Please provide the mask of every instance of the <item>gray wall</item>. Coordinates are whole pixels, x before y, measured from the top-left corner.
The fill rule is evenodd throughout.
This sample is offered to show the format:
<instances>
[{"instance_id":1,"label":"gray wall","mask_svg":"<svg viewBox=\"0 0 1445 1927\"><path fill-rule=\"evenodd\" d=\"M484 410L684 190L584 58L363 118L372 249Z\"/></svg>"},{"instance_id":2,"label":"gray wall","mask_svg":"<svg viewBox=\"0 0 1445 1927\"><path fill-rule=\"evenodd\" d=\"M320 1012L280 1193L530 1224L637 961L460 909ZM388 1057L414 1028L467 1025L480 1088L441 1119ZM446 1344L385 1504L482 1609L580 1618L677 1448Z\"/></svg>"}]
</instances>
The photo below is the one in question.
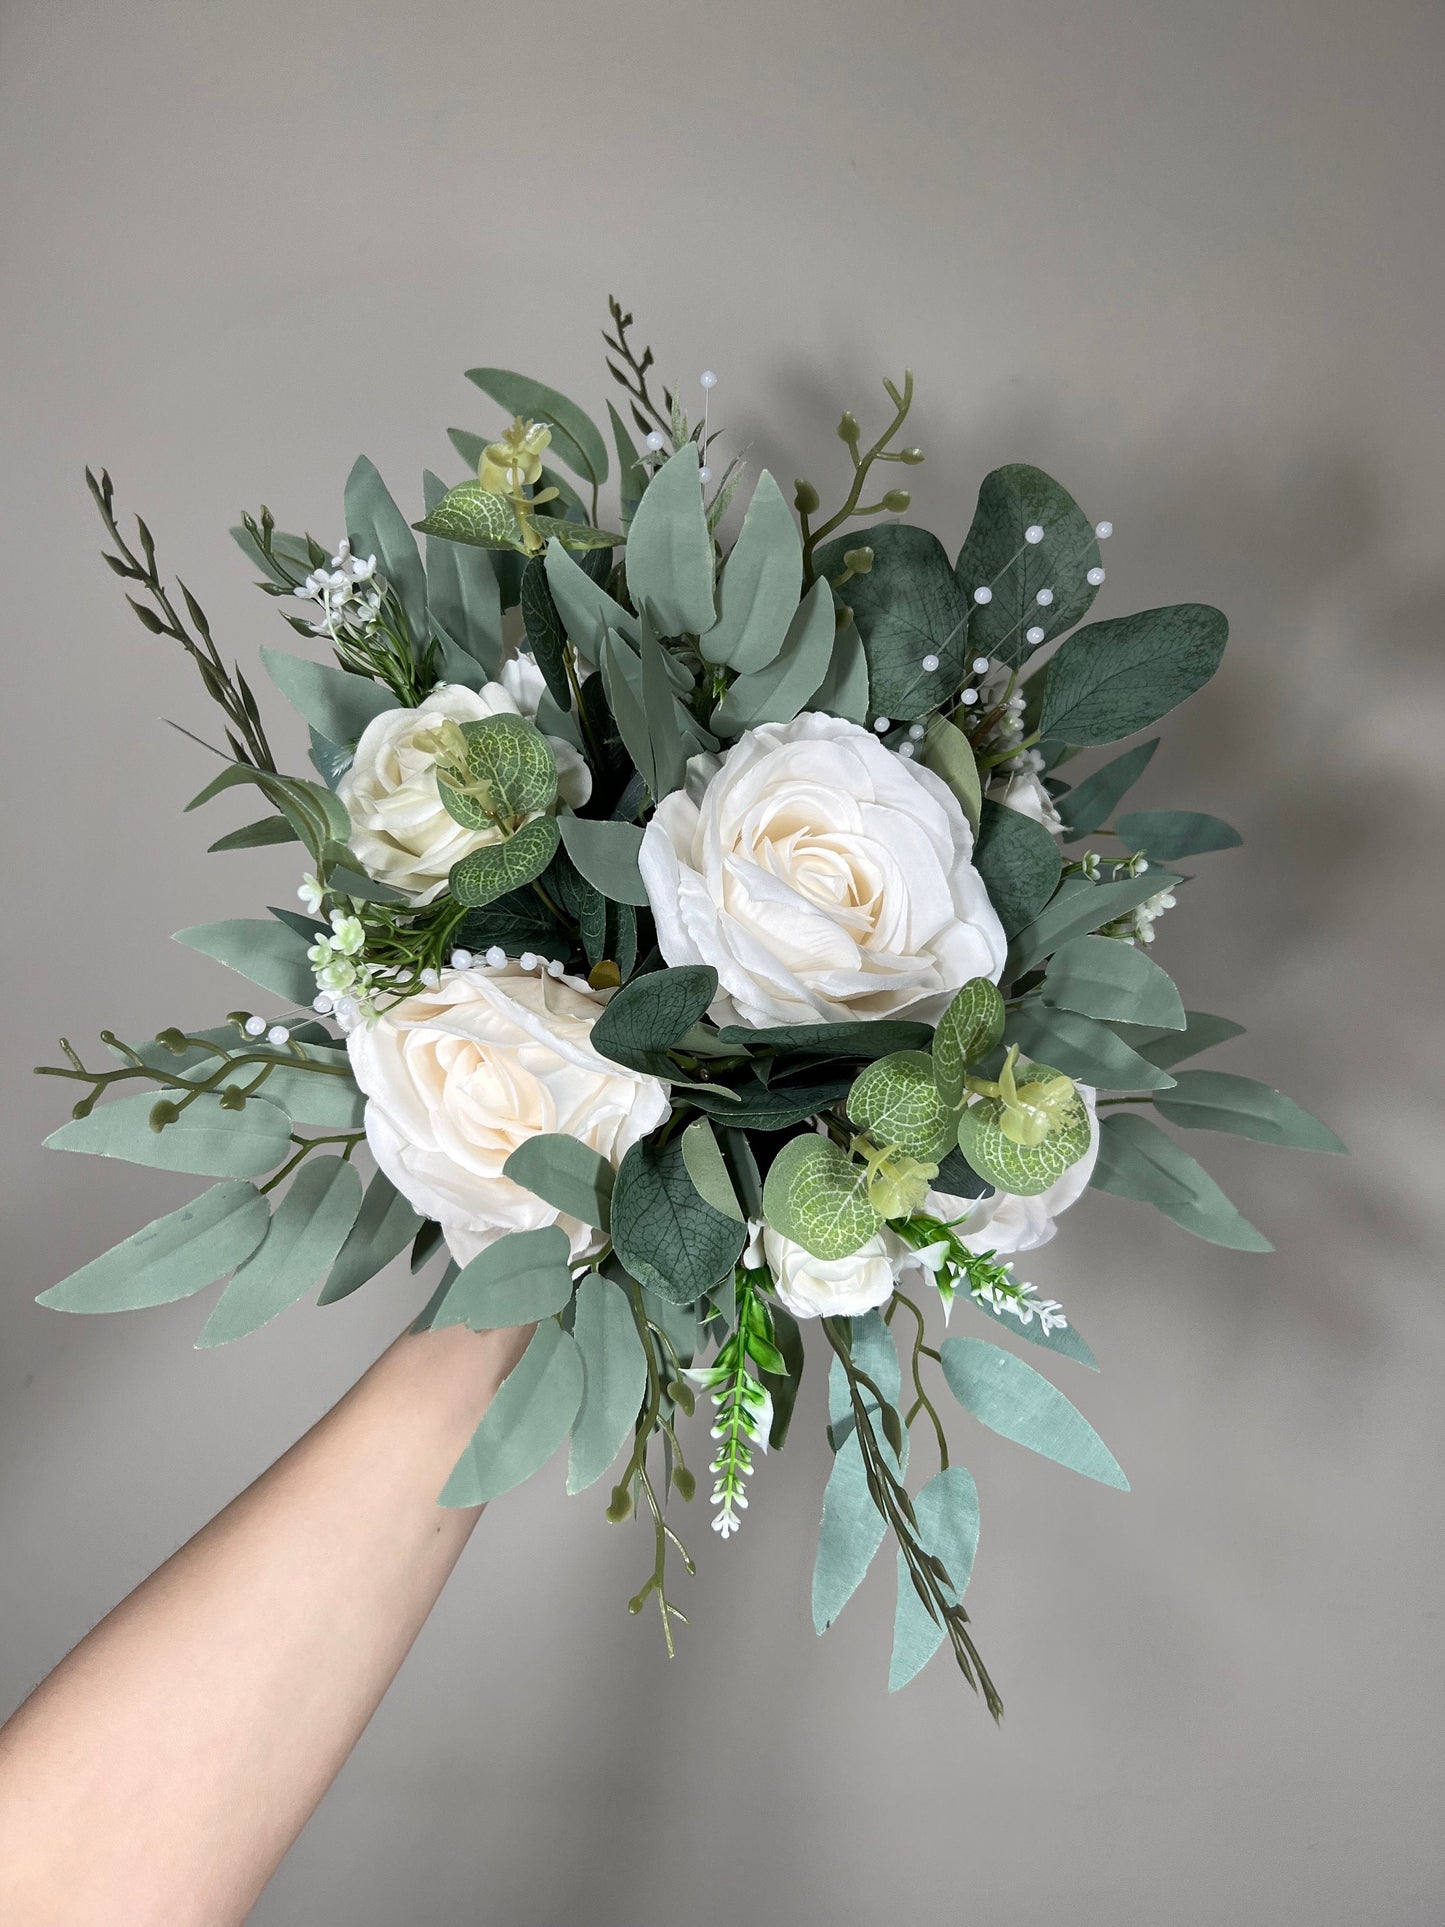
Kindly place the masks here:
<instances>
[{"instance_id":1,"label":"gray wall","mask_svg":"<svg viewBox=\"0 0 1445 1927\"><path fill-rule=\"evenodd\" d=\"M898 1699L884 1694L892 1586L877 1575L824 1643L808 1627L807 1592L824 1458L815 1375L794 1450L761 1470L746 1533L723 1549L697 1517L693 1629L674 1665L622 1607L651 1560L642 1529L613 1529L551 1475L495 1507L387 1704L254 1918L279 1923L866 1922L907 1914L995 1923L1422 1923L1440 1917L1440 1313L1436 875L1440 809L1441 13L1429 4L1327 0L1054 0L545 5L9 0L3 30L6 639L9 914L4 1171L11 1212L0 1356L0 1696L8 1706L115 1600L300 1432L376 1353L416 1298L404 1278L215 1354L192 1354L201 1306L75 1322L33 1308L32 1294L182 1195L183 1182L39 1152L63 1094L27 1076L57 1036L214 1021L237 993L167 932L287 896L286 853L203 854L232 817L178 814L211 765L157 717L210 726L183 664L133 625L102 565L79 470L104 460L245 660L279 628L224 533L243 504L335 532L344 471L363 448L399 483L449 459L444 427L490 420L460 371L482 360L539 372L600 407L603 296L618 290L685 389L711 364L717 410L761 462L838 476L837 408L874 409L878 374L912 361L921 399L917 514L956 539L983 471L1007 458L1044 464L1117 525L1101 613L1193 597L1223 604L1235 635L1222 675L1172 727L1140 799L1222 810L1246 831L1244 851L1204 861L1158 951L1196 1004L1250 1023L1220 1061L1278 1081L1348 1136L1348 1163L1207 1142L1212 1168L1280 1247L1259 1259L1199 1246L1144 1209L1094 1196L1038 1266L1105 1362L1081 1398L1135 1479L1127 1500L979 1435L966 1441L986 1512L971 1605L1010 1712L1000 1733L942 1665Z\"/></svg>"}]
</instances>

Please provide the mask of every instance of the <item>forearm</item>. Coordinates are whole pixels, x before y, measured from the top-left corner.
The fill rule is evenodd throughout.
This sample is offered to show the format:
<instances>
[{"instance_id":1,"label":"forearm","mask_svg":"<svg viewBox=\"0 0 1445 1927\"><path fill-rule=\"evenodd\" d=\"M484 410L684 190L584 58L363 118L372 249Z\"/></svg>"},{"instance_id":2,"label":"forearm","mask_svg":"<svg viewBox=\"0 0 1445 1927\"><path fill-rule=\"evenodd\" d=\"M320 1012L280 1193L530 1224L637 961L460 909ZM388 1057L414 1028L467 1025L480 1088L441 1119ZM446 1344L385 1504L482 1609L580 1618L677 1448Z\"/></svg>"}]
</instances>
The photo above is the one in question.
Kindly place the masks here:
<instances>
[{"instance_id":1,"label":"forearm","mask_svg":"<svg viewBox=\"0 0 1445 1927\"><path fill-rule=\"evenodd\" d=\"M496 1387L520 1353L526 1333L453 1330L399 1340L331 1413L92 1632L0 1733L0 1918L31 1924L187 1927L241 1921L355 1743L425 1620L479 1514L439 1509L435 1498Z\"/></svg>"}]
</instances>

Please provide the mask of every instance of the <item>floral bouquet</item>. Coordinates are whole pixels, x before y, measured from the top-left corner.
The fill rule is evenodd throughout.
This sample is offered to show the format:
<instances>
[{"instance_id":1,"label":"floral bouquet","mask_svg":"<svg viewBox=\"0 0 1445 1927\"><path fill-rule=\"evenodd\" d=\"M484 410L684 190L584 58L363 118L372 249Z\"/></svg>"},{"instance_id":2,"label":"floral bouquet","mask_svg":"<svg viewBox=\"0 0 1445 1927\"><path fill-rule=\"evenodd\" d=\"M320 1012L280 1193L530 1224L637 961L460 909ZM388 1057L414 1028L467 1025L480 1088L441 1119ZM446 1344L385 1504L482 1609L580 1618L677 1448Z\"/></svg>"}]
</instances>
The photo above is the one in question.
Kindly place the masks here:
<instances>
[{"instance_id":1,"label":"floral bouquet","mask_svg":"<svg viewBox=\"0 0 1445 1927\"><path fill-rule=\"evenodd\" d=\"M217 1181L44 1294L41 1303L82 1313L168 1303L229 1276L197 1339L210 1347L257 1329L319 1283L322 1306L356 1292L409 1247L412 1271L441 1267L417 1327L535 1327L440 1497L468 1508L518 1485L566 1442L569 1493L612 1475L607 1517L651 1520L656 1563L629 1609L655 1601L671 1651L670 1547L693 1570L664 1508L695 1496L686 1421L705 1392L714 1530L737 1532L760 1454L785 1443L813 1325L827 1351L831 1449L811 1605L819 1632L833 1623L891 1530L899 1570L890 1688L907 1683L943 1643L998 1714L963 1604L979 1533L975 1482L950 1456L943 1395L987 1427L1107 1486L1128 1482L1077 1408L1000 1336L1094 1370L1074 1323L1015 1270L1088 1186L1155 1206L1193 1234L1239 1250L1270 1248L1160 1121L1301 1148L1342 1149L1328 1129L1263 1082L1190 1065L1241 1026L1185 1007L1150 946L1187 878L1171 865L1241 841L1212 814L1120 808L1159 744L1150 736L1080 773L1079 757L1143 732L1214 674L1227 636L1219 611L1191 603L1080 626L1104 579L1100 545L1112 532L1033 466L988 474L956 562L879 472L924 461L902 437L914 384L884 382L890 417L876 437L842 414L843 499L825 513L819 488L758 473L732 540L722 535L745 472L711 422L712 373L694 423L613 301L607 345L625 414L609 404L610 437L563 394L498 368L468 374L498 411L496 439L450 431L469 479L423 478L423 517L412 522L364 458L351 471L335 548L248 514L234 535L304 647L261 650L267 676L309 726L312 776L279 772L250 680L224 662L194 595L165 586L147 526L122 534L108 474L88 478L137 616L187 651L226 720L222 767L189 806L255 791L267 812L211 845L219 852L302 845L301 906L178 933L264 992L269 1007L132 1043L101 1032L108 1061L44 1067L85 1090L49 1143ZM940 1469L910 1491L910 1439L922 1425ZM960 1299L974 1329L943 1336Z\"/></svg>"}]
</instances>

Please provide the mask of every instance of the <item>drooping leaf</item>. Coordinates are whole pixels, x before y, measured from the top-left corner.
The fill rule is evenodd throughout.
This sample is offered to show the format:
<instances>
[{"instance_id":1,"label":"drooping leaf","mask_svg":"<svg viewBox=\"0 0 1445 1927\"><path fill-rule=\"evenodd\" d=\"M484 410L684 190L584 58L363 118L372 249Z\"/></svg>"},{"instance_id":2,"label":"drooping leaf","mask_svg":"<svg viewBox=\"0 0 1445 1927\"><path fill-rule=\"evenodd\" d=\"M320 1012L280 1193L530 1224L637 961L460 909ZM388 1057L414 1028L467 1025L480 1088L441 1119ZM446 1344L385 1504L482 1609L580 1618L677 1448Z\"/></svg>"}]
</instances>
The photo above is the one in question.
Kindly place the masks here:
<instances>
[{"instance_id":1,"label":"drooping leaf","mask_svg":"<svg viewBox=\"0 0 1445 1927\"><path fill-rule=\"evenodd\" d=\"M368 725L377 716L397 708L397 699L391 690L369 678L315 662L263 645L261 651L263 663L278 689L311 726L333 743L354 745Z\"/></svg>"},{"instance_id":2,"label":"drooping leaf","mask_svg":"<svg viewBox=\"0 0 1445 1927\"><path fill-rule=\"evenodd\" d=\"M926 1552L943 1563L950 1582L945 1589L952 1603L958 1603L966 1590L975 1559L979 1532L979 1502L974 1479L964 1467L952 1466L939 1472L920 1489L913 1501L917 1535ZM947 1631L920 1599L901 1551L897 1556L897 1594L888 1690L896 1692L911 1681L943 1643Z\"/></svg>"},{"instance_id":3,"label":"drooping leaf","mask_svg":"<svg viewBox=\"0 0 1445 1927\"><path fill-rule=\"evenodd\" d=\"M975 515L957 562L958 581L971 609L968 635L970 652L1013 665L1021 663L1031 650L1081 621L1097 594L1097 585L1088 581L1089 571L1099 568L1099 550L1092 526L1068 492L1038 468L1013 463L989 473L981 486ZM991 599L981 604L972 601L975 589L988 588ZM1026 530L1041 529L1042 536L1030 542ZM1041 592L1050 598L1045 604L1037 601ZM1030 639L1031 629L1042 630L1043 634Z\"/></svg>"},{"instance_id":4,"label":"drooping leaf","mask_svg":"<svg viewBox=\"0 0 1445 1927\"><path fill-rule=\"evenodd\" d=\"M823 1081L793 1082L765 1085L754 1077L728 1089L698 1085L690 1086L689 1101L727 1126L740 1131L779 1131L816 1115L844 1098L852 1081L845 1077Z\"/></svg>"},{"instance_id":5,"label":"drooping leaf","mask_svg":"<svg viewBox=\"0 0 1445 1927\"><path fill-rule=\"evenodd\" d=\"M1129 1038L1139 1053L1160 1068L1172 1070L1175 1065L1244 1033L1244 1027L1228 1019L1201 1012L1186 1010L1184 1031L1167 1030Z\"/></svg>"},{"instance_id":6,"label":"drooping leaf","mask_svg":"<svg viewBox=\"0 0 1445 1927\"><path fill-rule=\"evenodd\" d=\"M314 858L320 861L333 845L343 844L350 833L350 821L345 808L331 790L304 779L286 777L241 764L231 764L186 805L187 814L224 791L238 785L254 785L288 821ZM350 767L350 750L336 750L337 756L345 759L343 767ZM312 731L313 746L323 740Z\"/></svg>"},{"instance_id":7,"label":"drooping leaf","mask_svg":"<svg viewBox=\"0 0 1445 1927\"><path fill-rule=\"evenodd\" d=\"M985 977L971 979L960 988L941 1017L934 1036L932 1057L934 1077L940 1094L948 1106L962 1102L966 1070L990 1054L1002 1038L1006 1015L1003 999L996 986Z\"/></svg>"},{"instance_id":8,"label":"drooping leaf","mask_svg":"<svg viewBox=\"0 0 1445 1927\"><path fill-rule=\"evenodd\" d=\"M539 878L551 860L560 842L556 818L539 817L527 823L502 842L482 847L459 859L451 869L448 888L453 898L460 904L479 909Z\"/></svg>"},{"instance_id":9,"label":"drooping leaf","mask_svg":"<svg viewBox=\"0 0 1445 1927\"><path fill-rule=\"evenodd\" d=\"M645 1141L629 1148L618 1171L613 1193L612 1230L614 1249L629 1274L661 1297L681 1305L693 1304L733 1270L745 1242L745 1227L706 1202L688 1174L680 1143L661 1146Z\"/></svg>"},{"instance_id":10,"label":"drooping leaf","mask_svg":"<svg viewBox=\"0 0 1445 1927\"><path fill-rule=\"evenodd\" d=\"M639 1072L675 1079L678 1071L664 1055L702 1016L717 993L717 973L710 966L688 965L651 972L626 985L612 997L590 1032L592 1047L602 1055Z\"/></svg>"},{"instance_id":11,"label":"drooping leaf","mask_svg":"<svg viewBox=\"0 0 1445 1927\"><path fill-rule=\"evenodd\" d=\"M719 735L730 737L766 722L789 722L805 708L827 674L832 661L836 628L832 592L826 581L819 580L797 608L780 651L767 666L753 673L739 676L712 713L709 726Z\"/></svg>"},{"instance_id":12,"label":"drooping leaf","mask_svg":"<svg viewBox=\"0 0 1445 1927\"><path fill-rule=\"evenodd\" d=\"M575 1220L607 1231L610 1220L610 1207L614 1176L611 1165L602 1155L572 1136L558 1133L541 1133L520 1143L503 1164L504 1175Z\"/></svg>"},{"instance_id":13,"label":"drooping leaf","mask_svg":"<svg viewBox=\"0 0 1445 1927\"><path fill-rule=\"evenodd\" d=\"M568 855L582 876L602 895L615 901L645 908L649 900L637 865L643 831L634 823L568 816L559 817L559 831Z\"/></svg>"},{"instance_id":14,"label":"drooping leaf","mask_svg":"<svg viewBox=\"0 0 1445 1927\"><path fill-rule=\"evenodd\" d=\"M843 552L867 545L875 552L872 570L847 582L840 593L844 604L852 610L868 662L871 716L906 722L925 717L962 684L967 647L968 605L941 545L928 531L906 524L890 523L839 537L819 550L815 561L820 576L831 577L843 570ZM937 657L938 668L925 671L923 661Z\"/></svg>"},{"instance_id":15,"label":"drooping leaf","mask_svg":"<svg viewBox=\"0 0 1445 1927\"><path fill-rule=\"evenodd\" d=\"M277 921L262 919L229 919L176 932L174 940L210 957L293 1004L308 1005L315 993L315 980L307 957L308 939Z\"/></svg>"},{"instance_id":16,"label":"drooping leaf","mask_svg":"<svg viewBox=\"0 0 1445 1927\"><path fill-rule=\"evenodd\" d=\"M468 369L466 377L509 414L525 421L544 423L552 429L551 453L589 484L599 487L608 477L609 468L606 448L600 433L584 411L558 391L522 375L495 368Z\"/></svg>"},{"instance_id":17,"label":"drooping leaf","mask_svg":"<svg viewBox=\"0 0 1445 1927\"><path fill-rule=\"evenodd\" d=\"M742 1223L745 1216L738 1202L726 1164L711 1127L705 1119L698 1119L685 1129L680 1140L685 1167L697 1191L715 1210Z\"/></svg>"},{"instance_id":18,"label":"drooping leaf","mask_svg":"<svg viewBox=\"0 0 1445 1927\"><path fill-rule=\"evenodd\" d=\"M141 1308L171 1302L190 1296L245 1261L265 1237L269 1216L268 1202L247 1182L220 1183L176 1211L159 1218L40 1295L36 1302L49 1308L76 1313L97 1313Z\"/></svg>"},{"instance_id":19,"label":"drooping leaf","mask_svg":"<svg viewBox=\"0 0 1445 1927\"><path fill-rule=\"evenodd\" d=\"M99 1105L85 1117L71 1120L44 1139L45 1147L110 1157L158 1169L217 1177L246 1178L260 1175L282 1163L290 1149L291 1121L284 1111L260 1095L248 1099L243 1109L224 1109L218 1096L209 1092L193 1099L165 1129L153 1129L150 1121L157 1101L170 1101L170 1094L148 1090Z\"/></svg>"},{"instance_id":20,"label":"drooping leaf","mask_svg":"<svg viewBox=\"0 0 1445 1927\"><path fill-rule=\"evenodd\" d=\"M632 643L637 637L636 618L619 603L572 558L556 539L549 541L544 559L548 583L567 635L586 664L596 666L600 662L603 639L610 628Z\"/></svg>"},{"instance_id":21,"label":"drooping leaf","mask_svg":"<svg viewBox=\"0 0 1445 1927\"><path fill-rule=\"evenodd\" d=\"M1137 1114L1114 1111L1101 1120L1099 1154L1090 1182L1094 1187L1122 1197L1151 1203L1187 1231L1207 1241L1242 1251L1272 1251L1272 1243L1240 1214L1217 1185L1192 1156L1155 1125Z\"/></svg>"},{"instance_id":22,"label":"drooping leaf","mask_svg":"<svg viewBox=\"0 0 1445 1927\"><path fill-rule=\"evenodd\" d=\"M737 540L728 556L718 587L716 624L701 642L705 660L726 665L740 675L750 675L766 667L781 652L800 599L803 546L793 514L773 476L765 469L760 473Z\"/></svg>"},{"instance_id":23,"label":"drooping leaf","mask_svg":"<svg viewBox=\"0 0 1445 1927\"><path fill-rule=\"evenodd\" d=\"M846 1100L849 1120L882 1148L895 1147L921 1162L936 1164L949 1148L956 1131L952 1105L944 1101L935 1082L932 1058L925 1052L900 1052L873 1061L857 1077Z\"/></svg>"},{"instance_id":24,"label":"drooping leaf","mask_svg":"<svg viewBox=\"0 0 1445 1927\"><path fill-rule=\"evenodd\" d=\"M1089 1346L1072 1325L1054 1326L1046 1331L1037 1315L1025 1323L1006 1310L997 1310L969 1294L964 1294L968 1301L1008 1335L1049 1351L1056 1355L1072 1359L1091 1370L1099 1370L1098 1362Z\"/></svg>"},{"instance_id":25,"label":"drooping leaf","mask_svg":"<svg viewBox=\"0 0 1445 1927\"><path fill-rule=\"evenodd\" d=\"M501 1385L441 1493L439 1503L446 1507L463 1508L483 1504L521 1483L548 1460L567 1435L580 1406L583 1392L583 1362L575 1340L550 1318L539 1323L522 1358Z\"/></svg>"},{"instance_id":26,"label":"drooping leaf","mask_svg":"<svg viewBox=\"0 0 1445 1927\"><path fill-rule=\"evenodd\" d=\"M830 1139L807 1133L786 1142L772 1162L764 1188L764 1215L770 1227L823 1260L840 1260L854 1253L879 1231L884 1220L868 1198L865 1169Z\"/></svg>"},{"instance_id":27,"label":"drooping leaf","mask_svg":"<svg viewBox=\"0 0 1445 1927\"><path fill-rule=\"evenodd\" d=\"M1085 936L1072 939L1053 954L1040 994L1046 1003L1096 1019L1112 1020L1174 1031L1183 1031L1186 1016L1177 990L1165 972L1140 948L1110 937Z\"/></svg>"},{"instance_id":28,"label":"drooping leaf","mask_svg":"<svg viewBox=\"0 0 1445 1927\"><path fill-rule=\"evenodd\" d=\"M1239 832L1220 818L1205 813L1188 811L1147 811L1128 814L1118 820L1114 830L1128 848L1145 850L1152 859L1165 861L1239 846L1243 840Z\"/></svg>"},{"instance_id":29,"label":"drooping leaf","mask_svg":"<svg viewBox=\"0 0 1445 1927\"><path fill-rule=\"evenodd\" d=\"M429 537L426 550L426 576L429 611L433 624L479 665L489 679L499 677L505 658L500 587L490 554L477 547ZM424 477L424 505L428 514L441 504L447 486L429 471Z\"/></svg>"},{"instance_id":30,"label":"drooping leaf","mask_svg":"<svg viewBox=\"0 0 1445 1927\"><path fill-rule=\"evenodd\" d=\"M274 845L299 840L293 825L283 816L278 815L262 819L220 837L208 847L208 853L219 853Z\"/></svg>"},{"instance_id":31,"label":"drooping leaf","mask_svg":"<svg viewBox=\"0 0 1445 1927\"><path fill-rule=\"evenodd\" d=\"M1040 726L1043 736L1083 746L1111 742L1145 728L1195 692L1213 675L1221 658L1229 630L1221 612L1205 605L1183 604L1091 625L1067 638L1046 667Z\"/></svg>"},{"instance_id":32,"label":"drooping leaf","mask_svg":"<svg viewBox=\"0 0 1445 1927\"><path fill-rule=\"evenodd\" d=\"M1071 841L1103 828L1108 822L1117 804L1138 779L1152 758L1160 740L1156 737L1126 750L1076 785L1057 801L1056 807L1067 828L1066 841Z\"/></svg>"},{"instance_id":33,"label":"drooping leaf","mask_svg":"<svg viewBox=\"0 0 1445 1927\"><path fill-rule=\"evenodd\" d=\"M663 636L704 635L715 621L713 578L714 554L704 508L697 445L690 440L655 471L629 530L627 546L628 593L637 607L648 609Z\"/></svg>"},{"instance_id":34,"label":"drooping leaf","mask_svg":"<svg viewBox=\"0 0 1445 1927\"><path fill-rule=\"evenodd\" d=\"M1279 1091L1249 1077L1226 1072L1181 1069L1172 1089L1156 1094L1155 1106L1169 1122L1185 1128L1223 1131L1268 1144L1343 1154L1346 1147L1328 1127Z\"/></svg>"},{"instance_id":35,"label":"drooping leaf","mask_svg":"<svg viewBox=\"0 0 1445 1927\"><path fill-rule=\"evenodd\" d=\"M414 1238L424 1221L381 1171L376 1171L368 1183L358 1215L336 1259L317 1301L322 1306L343 1300L385 1268Z\"/></svg>"},{"instance_id":36,"label":"drooping leaf","mask_svg":"<svg viewBox=\"0 0 1445 1927\"><path fill-rule=\"evenodd\" d=\"M462 1325L473 1331L507 1328L547 1318L562 1310L573 1295L568 1234L556 1224L535 1229L512 1232L493 1242L460 1269L430 1321L433 1329Z\"/></svg>"},{"instance_id":37,"label":"drooping leaf","mask_svg":"<svg viewBox=\"0 0 1445 1927\"><path fill-rule=\"evenodd\" d=\"M399 598L413 641L422 646L429 637L426 576L415 537L374 465L363 455L355 463L345 485L344 506L347 531L354 554L364 558L374 553L380 572Z\"/></svg>"},{"instance_id":38,"label":"drooping leaf","mask_svg":"<svg viewBox=\"0 0 1445 1927\"><path fill-rule=\"evenodd\" d=\"M216 1303L196 1342L197 1348L215 1347L252 1333L293 1304L329 1270L358 1215L362 1199L362 1182L355 1166L338 1156L314 1155L302 1164L275 1212L261 1245L242 1263Z\"/></svg>"},{"instance_id":39,"label":"drooping leaf","mask_svg":"<svg viewBox=\"0 0 1445 1927\"><path fill-rule=\"evenodd\" d=\"M1055 1009L1030 997L1011 1015L1005 1036L1027 1056L1049 1062L1069 1076L1105 1090L1165 1090L1174 1078L1138 1054L1104 1023L1069 1009Z\"/></svg>"},{"instance_id":40,"label":"drooping leaf","mask_svg":"<svg viewBox=\"0 0 1445 1927\"><path fill-rule=\"evenodd\" d=\"M567 1478L567 1493L576 1495L599 1479L616 1458L638 1418L647 1383L646 1357L624 1290L615 1283L593 1272L582 1280L577 1290L573 1334L584 1365L583 1395L572 1429Z\"/></svg>"},{"instance_id":41,"label":"drooping leaf","mask_svg":"<svg viewBox=\"0 0 1445 1927\"><path fill-rule=\"evenodd\" d=\"M960 1404L993 1431L1090 1478L1123 1491L1129 1490L1128 1481L1112 1454L1082 1414L1038 1372L1013 1355L982 1339L956 1337L945 1340L941 1348L942 1369L947 1383Z\"/></svg>"},{"instance_id":42,"label":"drooping leaf","mask_svg":"<svg viewBox=\"0 0 1445 1927\"><path fill-rule=\"evenodd\" d=\"M973 750L965 734L943 716L935 715L929 719L918 759L945 782L959 803L971 827L978 831L982 804L981 785Z\"/></svg>"},{"instance_id":43,"label":"drooping leaf","mask_svg":"<svg viewBox=\"0 0 1445 1927\"><path fill-rule=\"evenodd\" d=\"M989 800L983 801L974 861L1007 936L1011 938L1036 918L1057 889L1063 863L1056 839L1039 821Z\"/></svg>"},{"instance_id":44,"label":"drooping leaf","mask_svg":"<svg viewBox=\"0 0 1445 1927\"><path fill-rule=\"evenodd\" d=\"M821 1525L812 1583L812 1609L815 1632L827 1632L864 1578L888 1526L869 1493L860 1444L855 1434L845 1438L835 1457L825 1490Z\"/></svg>"}]
</instances>

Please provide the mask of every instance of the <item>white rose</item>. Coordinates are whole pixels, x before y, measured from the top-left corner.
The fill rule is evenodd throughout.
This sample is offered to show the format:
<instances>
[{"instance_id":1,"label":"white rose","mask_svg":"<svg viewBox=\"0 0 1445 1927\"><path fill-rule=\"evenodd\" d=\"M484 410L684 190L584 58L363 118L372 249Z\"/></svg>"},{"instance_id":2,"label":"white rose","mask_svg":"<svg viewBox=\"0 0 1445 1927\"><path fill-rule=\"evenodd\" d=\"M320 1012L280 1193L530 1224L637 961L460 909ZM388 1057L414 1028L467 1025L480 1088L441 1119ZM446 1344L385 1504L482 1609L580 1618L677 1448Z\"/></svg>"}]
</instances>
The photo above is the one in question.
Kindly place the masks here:
<instances>
[{"instance_id":1,"label":"white rose","mask_svg":"<svg viewBox=\"0 0 1445 1927\"><path fill-rule=\"evenodd\" d=\"M366 1098L365 1122L368 1144L378 1165L416 1210L441 1223L450 1254L463 1265L506 1233L558 1223L568 1232L574 1260L593 1254L602 1234L558 1211L502 1174L506 1160L519 1145L539 1133L572 1135L616 1165L625 1152L667 1117L670 1100L662 1083L606 1060L591 1047L590 1030L604 1005L579 979L522 971L511 963L503 968L441 972L439 986L397 1004L348 1035L347 1046L355 1079Z\"/></svg>"},{"instance_id":2,"label":"white rose","mask_svg":"<svg viewBox=\"0 0 1445 1927\"><path fill-rule=\"evenodd\" d=\"M1010 775L994 781L987 791L990 800L1039 822L1052 834L1062 835L1066 827L1051 795L1033 768L1022 768Z\"/></svg>"},{"instance_id":3,"label":"white rose","mask_svg":"<svg viewBox=\"0 0 1445 1927\"><path fill-rule=\"evenodd\" d=\"M762 1251L782 1303L798 1318L859 1315L888 1301L894 1290L894 1248L900 1242L882 1230L845 1259L826 1261L815 1257L803 1247L767 1226L762 1233Z\"/></svg>"},{"instance_id":4,"label":"white rose","mask_svg":"<svg viewBox=\"0 0 1445 1927\"><path fill-rule=\"evenodd\" d=\"M720 989L713 1016L758 1026L913 1014L926 1019L938 1016L960 984L975 976L997 979L1007 953L1004 932L971 860L973 835L956 799L936 774L889 751L868 729L819 713L749 731L723 756L692 759L686 787L663 799L645 830L639 864L668 964L708 963L718 970Z\"/></svg>"},{"instance_id":5,"label":"white rose","mask_svg":"<svg viewBox=\"0 0 1445 1927\"><path fill-rule=\"evenodd\" d=\"M350 847L367 875L402 892L413 904L428 904L444 890L451 866L473 850L501 839L497 830L469 831L448 814L438 792L434 755L417 742L443 718L462 724L494 715L527 713L503 680L474 691L462 685L438 684L417 707L386 710L372 720L361 736L352 765L338 782L337 793L352 819ZM548 737L557 766L561 801L578 808L590 796L590 776L584 762L570 744Z\"/></svg>"}]
</instances>

